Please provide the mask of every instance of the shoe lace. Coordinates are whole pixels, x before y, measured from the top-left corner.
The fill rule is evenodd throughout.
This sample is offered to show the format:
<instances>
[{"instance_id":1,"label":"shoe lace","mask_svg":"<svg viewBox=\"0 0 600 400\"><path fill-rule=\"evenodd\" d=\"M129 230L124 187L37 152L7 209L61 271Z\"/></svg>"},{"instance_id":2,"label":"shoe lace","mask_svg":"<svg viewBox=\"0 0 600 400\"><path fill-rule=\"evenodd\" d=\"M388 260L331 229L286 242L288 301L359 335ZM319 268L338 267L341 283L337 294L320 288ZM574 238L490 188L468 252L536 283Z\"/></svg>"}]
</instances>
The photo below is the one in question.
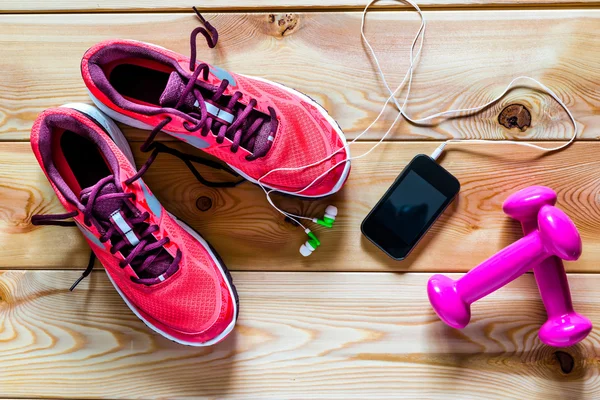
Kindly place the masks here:
<instances>
[{"instance_id":1,"label":"shoe lace","mask_svg":"<svg viewBox=\"0 0 600 400\"><path fill-rule=\"evenodd\" d=\"M197 35L202 34L205 38L208 46L213 49L218 41L218 31L193 7L194 11L204 26L198 27L191 32L190 39L190 69L193 73L174 108L179 109L190 92L196 100L194 111L186 113L193 121L186 121L182 124L186 130L190 132L200 131L200 135L205 137L211 132L216 132L216 142L221 145L227 136L232 142L230 149L233 153L237 152L240 146L250 149L254 147L255 140L261 126L266 120L259 116L251 120L251 113L257 104L256 99L251 99L245 107L235 107L244 94L236 90L222 110L234 117L230 122L221 119L208 112L207 104L214 105L220 100L230 83L227 79L223 79L210 99L205 99L200 90L195 85L201 73L204 80L208 80L210 68L205 62L196 66L197 44ZM165 152L181 158L199 181L210 186L216 184L202 179L196 170L190 167L189 161L199 162L209 166L225 170L235 176L240 176L222 167L216 163L207 164L205 160L182 153L154 141L159 132L172 122L172 117L167 117L154 128L140 148L143 153L155 149L155 154L148 159L153 161L158 153ZM271 139L277 129L278 124L276 112L272 107L268 107L269 114L271 121ZM249 153L245 159L252 161L259 157ZM242 182L224 184L228 186L234 186ZM220 188L222 183L216 183ZM145 165L140 170L144 169Z\"/></svg>"},{"instance_id":2,"label":"shoe lace","mask_svg":"<svg viewBox=\"0 0 600 400\"><path fill-rule=\"evenodd\" d=\"M84 224L89 225L93 223L103 234L99 240L103 243L111 239L111 253L130 250L127 257L118 264L122 268L129 264L139 266L135 272L139 274L148 268L152 259L147 256L169 242L169 238L164 238L159 241L153 241L151 235L158 230L158 225L150 225L140 230L140 226L149 218L149 213L140 213L131 202L124 202L136 216L132 218L124 218L131 227L141 232L137 234L140 241L135 247L127 246L128 242L122 237L114 241L114 236L117 232L116 228L107 221L102 221L94 218L93 211L95 206L106 201L112 201L120 199L135 200L135 193L115 193L99 195L99 191L107 182L114 181L114 176L109 176L98 182L90 192L87 203L83 208ZM160 153L165 153L173 155L181 159L199 182L207 186L220 188L234 187L244 182L244 179L232 182L216 182L205 179L195 167L193 163L201 164L214 169L222 170L234 176L239 177L237 173L214 161L181 152L167 146L160 142L155 142L142 148L144 152L154 150L148 159L136 174L127 180L125 184L129 185L144 175ZM57 214L34 214L31 219L32 225L52 225L66 227L76 226L75 222L66 220L79 215L78 210L69 213ZM70 292L85 278L90 274L93 269L96 257L92 250L86 269L70 288ZM181 255L178 251L173 262L164 274L169 274L177 268ZM131 278L137 283L148 284L155 280Z\"/></svg>"},{"instance_id":3,"label":"shoe lace","mask_svg":"<svg viewBox=\"0 0 600 400\"><path fill-rule=\"evenodd\" d=\"M152 235L160 229L157 224L150 224L146 222L150 215L146 212L141 213L132 202L137 196L133 193L125 193L121 192L101 194L101 189L106 185L115 181L115 177L111 175L104 178L91 188L86 203L81 211L77 211L61 214L33 215L31 220L33 225L44 225L75 226L75 222L64 220L77 216L81 212L84 224L90 228L93 224L101 234L98 240L102 243L110 242L110 254L120 252L125 257L119 263L119 267L124 268L129 264L139 276L149 268L153 261L160 257L160 252L164 251L163 246L170 242L168 236L158 240ZM130 237L118 229L116 224L107 219L98 217L93 211L103 203L112 202L116 200L123 200L119 212L121 218L130 226L135 238L133 244ZM161 275L166 278L176 271L182 256L182 252L178 249L173 260ZM93 251L87 268L79 279L69 289L73 290L82 279L89 275L93 267L95 259ZM142 284L151 284L157 281L153 278L137 278L131 277L132 281ZM140 177L135 175L124 183L130 184Z\"/></svg>"}]
</instances>

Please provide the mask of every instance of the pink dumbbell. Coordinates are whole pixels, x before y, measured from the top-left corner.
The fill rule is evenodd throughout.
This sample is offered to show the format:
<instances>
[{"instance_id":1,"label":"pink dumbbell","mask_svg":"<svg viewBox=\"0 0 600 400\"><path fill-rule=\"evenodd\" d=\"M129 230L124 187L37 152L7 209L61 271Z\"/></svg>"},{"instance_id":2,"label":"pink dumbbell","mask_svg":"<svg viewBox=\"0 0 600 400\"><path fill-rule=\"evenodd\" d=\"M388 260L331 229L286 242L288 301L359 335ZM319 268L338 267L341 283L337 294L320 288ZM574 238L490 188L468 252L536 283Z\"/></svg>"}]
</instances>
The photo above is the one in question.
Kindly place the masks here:
<instances>
[{"instance_id":1,"label":"pink dumbbell","mask_svg":"<svg viewBox=\"0 0 600 400\"><path fill-rule=\"evenodd\" d=\"M590 320L574 311L567 278L562 261L556 257L549 257L540 263L533 266L536 281L548 315L548 320L541 328L539 332L540 341L548 345L558 347L574 345L584 339L592 329L592 324ZM537 216L540 209L545 205L554 205L556 201L556 194L552 189L542 186L531 186L508 197L504 203L503 208L505 213L522 224L524 235L529 234L537 229Z\"/></svg>"},{"instance_id":2,"label":"pink dumbbell","mask_svg":"<svg viewBox=\"0 0 600 400\"><path fill-rule=\"evenodd\" d=\"M505 248L473 269L456 281L439 274L433 276L429 279L427 289L430 302L433 308L441 319L450 326L456 328L464 328L470 320L470 304L504 286L529 270L531 266L540 263L552 255L567 260L575 260L579 258L582 247L581 240L576 227L567 215L555 206L545 205L540 209L537 219L539 230L532 232L521 239Z\"/></svg>"}]
</instances>

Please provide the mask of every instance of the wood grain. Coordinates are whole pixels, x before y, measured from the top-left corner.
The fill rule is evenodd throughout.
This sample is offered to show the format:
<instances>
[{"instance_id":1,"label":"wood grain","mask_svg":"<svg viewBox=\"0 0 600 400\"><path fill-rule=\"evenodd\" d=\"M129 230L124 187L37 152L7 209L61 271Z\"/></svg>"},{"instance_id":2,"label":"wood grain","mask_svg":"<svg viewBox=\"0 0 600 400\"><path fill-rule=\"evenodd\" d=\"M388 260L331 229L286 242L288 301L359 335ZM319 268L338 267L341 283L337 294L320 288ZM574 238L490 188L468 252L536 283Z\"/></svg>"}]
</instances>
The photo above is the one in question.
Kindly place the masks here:
<instances>
[{"instance_id":1,"label":"wood grain","mask_svg":"<svg viewBox=\"0 0 600 400\"><path fill-rule=\"evenodd\" d=\"M137 11L183 11L191 9L190 3L183 0L170 0L166 1L152 0L94 0L59 0L50 2L42 0L36 0L24 2L17 0L4 0L0 6L0 12L8 13L13 12L78 12ZM271 0L246 0L242 1L212 0L206 0L195 5L200 10L212 11L219 10L228 11L243 10L254 11L299 9L315 10L340 9L362 9L367 4L367 0L287 0L283 1ZM562 7L569 6L573 7L592 6L599 5L596 0L493 0L489 1L481 0L422 0L417 3L422 8L458 8L467 7L480 8L503 7ZM400 9L406 9L406 6L390 0L380 2L372 7Z\"/></svg>"},{"instance_id":2,"label":"wood grain","mask_svg":"<svg viewBox=\"0 0 600 400\"><path fill-rule=\"evenodd\" d=\"M516 76L529 75L539 79L553 89L571 108L580 125L581 138L598 139L600 130L600 71L598 67L600 10L491 11L427 11L428 25L425 47L413 84L413 96L407 111L417 117L452 108L476 106L494 98ZM351 139L365 129L377 114L386 96L360 41L360 12L293 13L289 27L282 14L206 14L221 33L218 49L211 51L201 45L200 58L240 73L257 74L307 93L325 106ZM189 52L187 34L199 24L193 14L112 14L24 15L0 15L0 70L4 71L0 85L0 140L27 140L33 120L43 109L74 101L89 101L79 71L80 57L90 46L104 39L119 37L152 42L185 54ZM473 117L446 121L433 128L413 126L403 122L394 129L389 139L421 140L450 138L509 138L533 140L566 139L572 132L564 111L546 95L522 87L509 93L500 103ZM414 13L373 12L369 17L367 32L391 84L399 82L408 65L408 47L419 24ZM516 103L525 105L532 113L533 127L523 132L500 125L496 119L503 108ZM366 139L380 138L397 114L390 108ZM139 131L125 130L130 138L141 139Z\"/></svg>"},{"instance_id":3,"label":"wood grain","mask_svg":"<svg viewBox=\"0 0 600 400\"><path fill-rule=\"evenodd\" d=\"M518 399L597 399L600 395L598 356L599 336L596 330L581 344L559 351L541 344L536 333L546 317L531 274L473 305L473 322L461 332L446 327L434 314L427 301L425 286L428 274L357 273L233 273L240 294L241 314L235 331L223 342L211 348L194 348L178 345L150 331L125 305L102 272L94 273L71 294L67 289L79 273L53 271L11 271L0 275L0 389L6 397L165 398L191 397L229 399L373 398ZM600 296L597 290L599 276L570 275L575 307L598 325L600 321Z\"/></svg>"},{"instance_id":4,"label":"wood grain","mask_svg":"<svg viewBox=\"0 0 600 400\"><path fill-rule=\"evenodd\" d=\"M335 204L339 209L339 215L333 230L318 227L314 229L323 244L310 258L302 258L297 252L305 237L303 232L289 223L268 204L260 188L249 183L230 189L217 189L206 187L197 182L181 161L168 155L161 155L146 175L145 180L166 208L199 231L219 252L231 270L368 271L467 271L500 249L521 237L520 226L504 215L500 207L506 197L517 190L534 184L551 186L559 193L559 206L571 216L580 230L584 243L584 253L579 261L566 264L571 272L599 272L600 244L600 161L598 157L600 143L578 142L565 151L544 156L530 149L512 145L473 144L451 145L441 163L460 180L462 187L458 198L408 259L402 262L392 261L361 236L359 227L362 220L408 162L418 153L430 154L438 144L431 142L388 142L378 148L368 157L355 161L349 180L341 192L327 199L316 201L304 201L287 197L276 197L277 204L290 211L311 216L321 216L327 204ZM86 264L89 250L76 228L30 226L30 215L37 213L56 213L62 210L26 143L2 143L0 147L0 241L0 260L3 268L83 268ZM372 143L364 142L355 145L351 152L357 155L367 150ZM218 175L201 167L206 177L214 180L231 179L226 175ZM133 143L138 166L147 158L138 149L139 143ZM179 143L177 149L188 152L195 149Z\"/></svg>"},{"instance_id":5,"label":"wood grain","mask_svg":"<svg viewBox=\"0 0 600 400\"><path fill-rule=\"evenodd\" d=\"M236 330L223 342L210 348L183 347L153 333L127 308L99 267L71 293L68 289L87 263L89 248L76 228L32 227L31 215L63 211L26 142L34 119L44 109L75 101L89 102L78 68L83 51L101 40L119 37L151 42L188 55L188 33L199 24L184 0L1 0L0 5L0 303L0 398L48 398L365 399L545 399L590 400L600 398L599 337L597 330L577 346L557 350L541 344L536 333L546 317L533 276L529 273L473 306L473 322L461 332L446 327L430 308L424 288L431 272L463 272L521 236L519 225L502 214L501 204L508 194L534 183L556 188L560 206L574 219L583 237L584 253L580 261L566 264L575 308L600 325L600 159L600 30L600 2L596 0L422 0L428 22L424 52L416 71L408 113L420 117L451 108L470 107L491 100L517 75L531 75L551 87L570 107L578 121L581 141L561 153L547 155L512 145L452 145L440 162L462 182L460 196L406 262L393 262L360 235L360 222L413 156L419 153L430 154L442 139L456 137L539 141L565 140L571 132L565 113L546 95L527 88L514 89L500 103L473 117L446 121L434 127L417 127L401 121L387 141L367 158L354 162L352 174L342 193L318 202L277 196L277 203L290 211L320 216L329 203L341 209L333 230L315 229L323 244L308 260L297 253L306 236L269 207L260 189L246 182L234 189L212 189L198 184L180 161L162 154L144 178L166 208L201 232L214 245L232 271L242 307ZM208 0L195 4L220 32L219 47L211 51L199 42L199 58L239 73L258 75L296 88L322 103L352 139L374 119L387 96L359 39L360 12L366 0ZM384 0L369 17L367 31L391 83L399 82L408 65L408 47L419 24L415 14ZM531 113L533 125L524 132L499 125L497 116L510 104L523 104ZM371 132L352 148L353 156L365 152L397 116L391 107ZM147 132L125 127L139 165L147 159L138 149ZM200 168L209 179L230 179L228 175ZM202 154L179 142L171 142L178 150Z\"/></svg>"}]
</instances>

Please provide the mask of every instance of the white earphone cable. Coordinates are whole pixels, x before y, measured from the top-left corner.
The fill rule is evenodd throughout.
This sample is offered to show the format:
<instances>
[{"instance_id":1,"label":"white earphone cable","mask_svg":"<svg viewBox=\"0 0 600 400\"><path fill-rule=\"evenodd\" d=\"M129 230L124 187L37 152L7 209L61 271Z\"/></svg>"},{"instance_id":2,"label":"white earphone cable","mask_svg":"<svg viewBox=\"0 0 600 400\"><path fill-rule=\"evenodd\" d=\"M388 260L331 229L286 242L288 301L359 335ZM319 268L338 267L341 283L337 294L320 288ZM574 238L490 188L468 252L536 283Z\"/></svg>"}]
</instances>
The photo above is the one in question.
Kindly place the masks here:
<instances>
[{"instance_id":1,"label":"white earphone cable","mask_svg":"<svg viewBox=\"0 0 600 400\"><path fill-rule=\"evenodd\" d=\"M534 78L522 76L513 79L506 87L502 93L483 105L468 108L448 110L425 117L416 119L411 117L404 111L410 96L415 62L420 55L423 46L426 21L419 6L411 0L393 0L411 5L419 15L421 23L410 47L410 64L408 69L399 85L392 91L383 72L374 50L365 35L364 29L366 17L369 7L380 0L371 0L363 11L361 22L361 37L368 49L383 83L390 95L386 100L376 118L359 134L351 141L328 156L314 163L298 167L276 168L266 173L257 180L257 184L262 188L266 195L269 203L279 212L306 229L297 219L303 219L312 221L312 218L296 215L282 210L276 206L270 196L276 189L266 189L261 181L274 172L300 170L316 166L328 160L354 143L367 133L380 118L391 101L393 101L399 112L383 136L368 150L361 154L339 162L322 173L306 186L300 190L289 193L299 194L307 190L323 177L344 163L367 156L384 141L402 116L411 123L418 125L435 125L426 123L438 118L445 117L463 117L472 115L486 108L502 99L515 85L517 81L527 80L532 82L553 98L566 112L574 128L573 133L569 141L559 146L549 148L529 143L510 140L456 139L451 139L444 142L432 153L431 158L436 159L441 155L447 144L456 143L514 144L528 147L547 152L557 151L570 145L577 138L577 124L572 114L564 102L549 88ZM397 102L396 95L407 82L407 90L402 105Z\"/></svg>"}]
</instances>

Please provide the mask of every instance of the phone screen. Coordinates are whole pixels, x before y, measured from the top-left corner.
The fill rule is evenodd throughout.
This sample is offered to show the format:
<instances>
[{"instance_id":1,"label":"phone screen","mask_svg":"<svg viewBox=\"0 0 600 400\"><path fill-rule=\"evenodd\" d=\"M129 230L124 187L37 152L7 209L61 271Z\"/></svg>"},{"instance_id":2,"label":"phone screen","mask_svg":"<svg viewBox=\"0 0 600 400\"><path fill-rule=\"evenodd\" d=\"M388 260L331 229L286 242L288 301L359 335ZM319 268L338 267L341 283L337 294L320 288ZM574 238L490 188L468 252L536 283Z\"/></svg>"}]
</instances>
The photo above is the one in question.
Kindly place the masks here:
<instances>
[{"instance_id":1,"label":"phone screen","mask_svg":"<svg viewBox=\"0 0 600 400\"><path fill-rule=\"evenodd\" d=\"M377 209L372 216L377 223L385 225L386 227L405 243L411 243L417 238L419 234L432 218L436 216L440 208L447 199L443 194L414 171L409 171L406 176L383 203Z\"/></svg>"},{"instance_id":2,"label":"phone screen","mask_svg":"<svg viewBox=\"0 0 600 400\"><path fill-rule=\"evenodd\" d=\"M425 155L418 155L407 166L362 223L361 230L368 239L394 259L401 260L405 258L444 210L454 199L460 188L458 180L442 167L429 157Z\"/></svg>"}]
</instances>

